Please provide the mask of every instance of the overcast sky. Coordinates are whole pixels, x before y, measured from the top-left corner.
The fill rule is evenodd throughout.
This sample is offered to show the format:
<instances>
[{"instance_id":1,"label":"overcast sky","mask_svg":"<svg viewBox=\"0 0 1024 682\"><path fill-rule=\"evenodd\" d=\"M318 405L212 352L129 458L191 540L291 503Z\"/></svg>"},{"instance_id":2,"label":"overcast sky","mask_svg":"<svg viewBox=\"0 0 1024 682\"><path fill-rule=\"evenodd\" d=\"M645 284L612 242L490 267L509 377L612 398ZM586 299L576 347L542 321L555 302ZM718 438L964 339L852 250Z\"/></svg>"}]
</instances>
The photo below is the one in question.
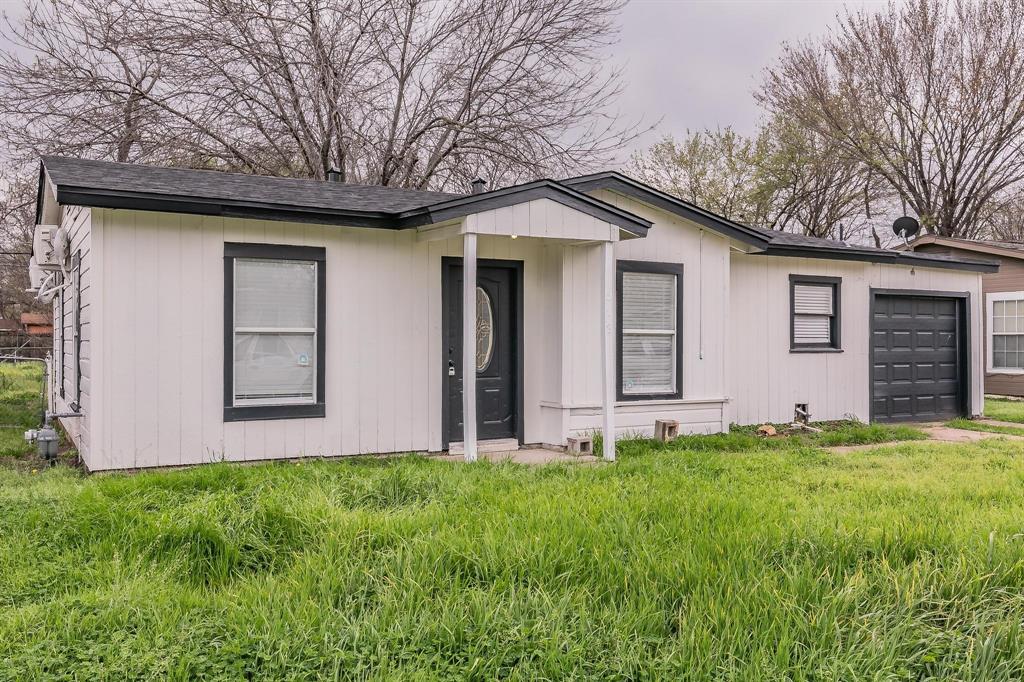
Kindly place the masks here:
<instances>
[{"instance_id":1,"label":"overcast sky","mask_svg":"<svg viewBox=\"0 0 1024 682\"><path fill-rule=\"evenodd\" d=\"M642 115L647 122L662 121L657 130L639 143L644 147L665 133L730 126L748 135L756 129L760 114L752 95L764 69L780 54L782 44L826 33L835 22L835 16L847 6L855 8L875 4L884 7L884 0L653 0L632 0L621 14L621 40L616 51L625 68L625 89L619 106L624 116L632 120Z\"/></svg>"}]
</instances>

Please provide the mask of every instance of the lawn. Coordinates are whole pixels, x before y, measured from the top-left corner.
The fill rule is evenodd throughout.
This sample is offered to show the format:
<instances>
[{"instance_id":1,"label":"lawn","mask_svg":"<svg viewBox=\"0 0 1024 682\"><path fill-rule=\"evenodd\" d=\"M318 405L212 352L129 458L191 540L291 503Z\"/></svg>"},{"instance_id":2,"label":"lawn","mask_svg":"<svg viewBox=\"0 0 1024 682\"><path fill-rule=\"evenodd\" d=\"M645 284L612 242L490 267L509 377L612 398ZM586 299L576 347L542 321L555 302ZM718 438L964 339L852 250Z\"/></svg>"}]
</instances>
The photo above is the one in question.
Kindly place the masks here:
<instances>
[{"instance_id":1,"label":"lawn","mask_svg":"<svg viewBox=\"0 0 1024 682\"><path fill-rule=\"evenodd\" d=\"M1024 436L1024 401L989 398L987 397L984 404L984 418L1007 422L1007 425L985 423L968 419L955 419L946 424L951 427L982 432L988 432L1014 436ZM1017 427L1011 424L1020 424Z\"/></svg>"},{"instance_id":2,"label":"lawn","mask_svg":"<svg viewBox=\"0 0 1024 682\"><path fill-rule=\"evenodd\" d=\"M991 419L1010 422L1015 422L1024 424L1024 401L1020 400L1011 400L988 398L985 399L984 416Z\"/></svg>"},{"instance_id":3,"label":"lawn","mask_svg":"<svg viewBox=\"0 0 1024 682\"><path fill-rule=\"evenodd\" d=\"M0 679L605 679L998 679L1024 676L1024 454L1016 444L998 440L968 446L914 442L836 456L804 440L756 439L742 431L727 436L685 439L666 447L642 441L622 441L618 464L591 466L462 465L419 458L209 466L175 472L86 476L63 465L34 474L24 467L0 468ZM887 438L848 426L847 437Z\"/></svg>"},{"instance_id":4,"label":"lawn","mask_svg":"<svg viewBox=\"0 0 1024 682\"><path fill-rule=\"evenodd\" d=\"M39 426L43 405L41 397L41 386L43 371L41 363L25 362L17 364L0 363L0 462L21 456L32 451L34 447L24 441L24 430Z\"/></svg>"}]
</instances>

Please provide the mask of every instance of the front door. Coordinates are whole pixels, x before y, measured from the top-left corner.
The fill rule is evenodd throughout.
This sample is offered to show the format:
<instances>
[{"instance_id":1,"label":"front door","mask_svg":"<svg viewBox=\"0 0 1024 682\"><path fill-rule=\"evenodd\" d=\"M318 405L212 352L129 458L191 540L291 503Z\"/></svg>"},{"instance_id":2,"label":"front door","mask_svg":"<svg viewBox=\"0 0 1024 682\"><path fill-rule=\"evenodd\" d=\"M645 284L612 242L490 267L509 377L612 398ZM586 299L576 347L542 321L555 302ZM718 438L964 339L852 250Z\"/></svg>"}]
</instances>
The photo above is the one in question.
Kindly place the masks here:
<instances>
[{"instance_id":1,"label":"front door","mask_svg":"<svg viewBox=\"0 0 1024 682\"><path fill-rule=\"evenodd\" d=\"M478 262L476 299L477 315L476 348L470 350L475 354L477 406L477 440L516 438L518 433L519 375L518 364L519 344L518 311L520 291L519 262L482 261ZM444 407L445 445L463 440L462 377L462 351L463 271L461 259L447 258L443 261L442 272L444 363Z\"/></svg>"}]
</instances>

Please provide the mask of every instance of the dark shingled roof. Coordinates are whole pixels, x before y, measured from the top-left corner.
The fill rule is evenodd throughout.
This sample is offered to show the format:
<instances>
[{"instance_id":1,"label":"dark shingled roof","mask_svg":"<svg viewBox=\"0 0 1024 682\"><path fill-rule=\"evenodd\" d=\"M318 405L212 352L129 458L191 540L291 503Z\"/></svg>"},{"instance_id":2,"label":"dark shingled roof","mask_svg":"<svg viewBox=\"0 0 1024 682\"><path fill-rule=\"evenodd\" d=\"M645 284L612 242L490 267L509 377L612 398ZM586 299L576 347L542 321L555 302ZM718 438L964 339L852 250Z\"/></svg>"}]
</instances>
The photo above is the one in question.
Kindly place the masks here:
<instances>
[{"instance_id":1,"label":"dark shingled roof","mask_svg":"<svg viewBox=\"0 0 1024 682\"><path fill-rule=\"evenodd\" d=\"M303 179L234 174L216 171L151 166L47 156L43 158L37 200L37 221L42 215L44 179L48 176L55 189L57 202L63 204L272 220L283 220L334 225L388 229L407 229L454 219L477 212L509 206L536 199L549 199L612 224L641 238L651 226L651 222L549 179L479 193L461 194Z\"/></svg>"},{"instance_id":2,"label":"dark shingled roof","mask_svg":"<svg viewBox=\"0 0 1024 682\"><path fill-rule=\"evenodd\" d=\"M638 236L645 236L651 222L586 194L589 190L610 189L681 216L751 246L768 255L861 260L909 265L914 263L982 271L998 267L984 261L854 245L787 232L754 228L732 221L613 171L560 181L543 180L477 194L459 194L304 179L273 177L47 156L42 158L42 167L56 188L58 203L277 220L295 220L325 224L402 229L453 219L470 213L547 197L612 223ZM42 208L42 174L36 219ZM1024 244L1006 243L1008 248L1024 250Z\"/></svg>"},{"instance_id":3,"label":"dark shingled roof","mask_svg":"<svg viewBox=\"0 0 1024 682\"><path fill-rule=\"evenodd\" d=\"M439 202L463 196L458 194L304 179L250 175L208 170L200 170L44 156L43 163L52 181L63 188L77 187L218 200L226 200L329 210L394 213L421 208Z\"/></svg>"},{"instance_id":4,"label":"dark shingled roof","mask_svg":"<svg viewBox=\"0 0 1024 682\"><path fill-rule=\"evenodd\" d=\"M995 270L998 264L988 260L968 258L943 254L933 254L902 250L877 248L872 246L856 244L848 244L840 241L775 230L768 230L761 228L752 228L765 235L770 243L767 254L787 255L785 249L799 249L818 250L840 256L844 253L882 262L890 261L898 264L911 265L917 262L923 266L951 267L964 266L964 269Z\"/></svg>"},{"instance_id":5,"label":"dark shingled roof","mask_svg":"<svg viewBox=\"0 0 1024 682\"><path fill-rule=\"evenodd\" d=\"M608 190L640 201L687 219L723 235L754 247L757 253L772 256L801 257L929 266L977 271L995 271L999 266L993 262L956 257L922 258L922 254L846 243L835 240L812 237L788 232L755 228L726 218L615 171L608 171L562 180L563 183L585 191Z\"/></svg>"}]
</instances>

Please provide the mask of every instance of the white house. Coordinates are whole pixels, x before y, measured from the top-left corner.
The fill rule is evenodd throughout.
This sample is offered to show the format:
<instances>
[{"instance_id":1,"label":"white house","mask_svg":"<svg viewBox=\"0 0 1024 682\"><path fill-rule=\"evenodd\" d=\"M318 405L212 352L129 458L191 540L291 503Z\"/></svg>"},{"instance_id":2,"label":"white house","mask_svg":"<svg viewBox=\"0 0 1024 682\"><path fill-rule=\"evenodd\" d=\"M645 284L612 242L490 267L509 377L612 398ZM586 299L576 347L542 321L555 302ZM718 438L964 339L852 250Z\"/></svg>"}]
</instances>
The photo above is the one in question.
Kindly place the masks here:
<instances>
[{"instance_id":1,"label":"white house","mask_svg":"<svg viewBox=\"0 0 1024 682\"><path fill-rule=\"evenodd\" d=\"M964 258L870 248L741 226L615 172L534 183L465 195L45 157L41 167L36 222L61 226L68 242L58 275L53 402L71 436L90 470L179 465L214 461L417 451L440 452L462 443L469 458L483 439L558 446L578 432L650 433L656 418L677 419L683 432L721 432L731 424L792 420L798 404L816 419L919 420L978 414L982 406L980 274L997 266Z\"/></svg>"}]
</instances>

